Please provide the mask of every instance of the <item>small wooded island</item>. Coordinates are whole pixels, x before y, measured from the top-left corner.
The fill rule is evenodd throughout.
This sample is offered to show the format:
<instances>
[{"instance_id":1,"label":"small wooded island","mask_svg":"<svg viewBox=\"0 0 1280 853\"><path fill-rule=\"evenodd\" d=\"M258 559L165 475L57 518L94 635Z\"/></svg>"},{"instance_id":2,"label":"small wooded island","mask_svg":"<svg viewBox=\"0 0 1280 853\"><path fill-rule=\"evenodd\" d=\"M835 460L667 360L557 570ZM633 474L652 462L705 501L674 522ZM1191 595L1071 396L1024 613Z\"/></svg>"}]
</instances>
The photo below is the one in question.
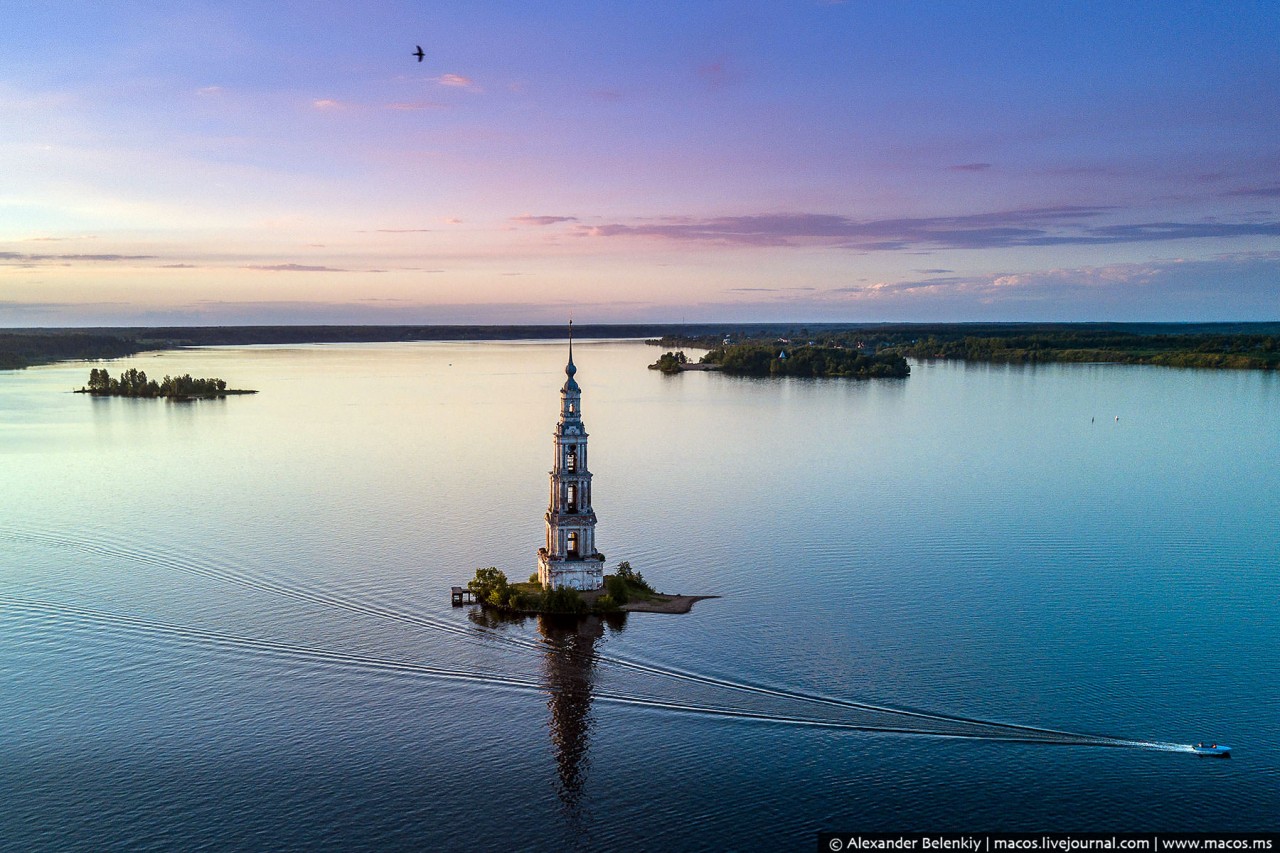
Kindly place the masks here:
<instances>
[{"instance_id":1,"label":"small wooded island","mask_svg":"<svg viewBox=\"0 0 1280 853\"><path fill-rule=\"evenodd\" d=\"M696 601L719 596L683 596L658 593L626 560L618 564L614 574L604 576L604 586L601 590L581 591L569 587L545 588L539 583L536 571L527 582L511 583L503 572L495 567L479 568L467 587L482 607L512 614L578 616L626 612L688 613Z\"/></svg>"},{"instance_id":2,"label":"small wooded island","mask_svg":"<svg viewBox=\"0 0 1280 853\"><path fill-rule=\"evenodd\" d=\"M841 377L859 379L882 378L902 378L909 375L910 368L905 358L897 352L868 353L856 348L811 343L793 346L790 342L762 343L758 341L717 346L704 355L698 364L691 364L683 351L664 353L650 368L669 374L690 370L717 370L734 375L755 376Z\"/></svg>"},{"instance_id":3,"label":"small wooded island","mask_svg":"<svg viewBox=\"0 0 1280 853\"><path fill-rule=\"evenodd\" d=\"M686 346L713 350L737 348L729 344L763 346L775 355L785 350L789 359L812 345L880 355L894 354L916 359L1025 364L1056 362L1133 364L1189 368L1280 370L1280 325L1274 323L1142 324L1090 323L966 323L958 324L873 324L857 325L817 324L807 327L735 327L727 324L717 333L667 335L646 342L671 349ZM668 361L669 372L704 367L676 366ZM661 369L662 359L653 368Z\"/></svg>"},{"instance_id":4,"label":"small wooded island","mask_svg":"<svg viewBox=\"0 0 1280 853\"><path fill-rule=\"evenodd\" d=\"M96 396L112 396L142 398L164 398L177 402L258 393L254 390L228 389L225 380L214 378L197 379L187 374L177 377L165 376L162 381L149 380L145 372L133 368L123 371L118 379L111 376L107 370L94 368L90 373L88 384L74 393L86 393Z\"/></svg>"}]
</instances>

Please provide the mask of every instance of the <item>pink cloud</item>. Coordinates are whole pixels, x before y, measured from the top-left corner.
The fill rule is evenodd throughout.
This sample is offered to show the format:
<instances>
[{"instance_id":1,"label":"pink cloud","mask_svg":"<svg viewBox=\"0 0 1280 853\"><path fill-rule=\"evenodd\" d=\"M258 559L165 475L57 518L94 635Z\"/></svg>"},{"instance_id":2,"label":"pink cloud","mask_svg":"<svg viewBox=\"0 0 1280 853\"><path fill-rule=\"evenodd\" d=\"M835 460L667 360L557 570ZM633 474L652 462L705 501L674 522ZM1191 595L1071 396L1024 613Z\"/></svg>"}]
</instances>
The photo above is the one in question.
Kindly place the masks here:
<instances>
[{"instance_id":1,"label":"pink cloud","mask_svg":"<svg viewBox=\"0 0 1280 853\"><path fill-rule=\"evenodd\" d=\"M1280 236L1280 221L1266 214L1236 222L1134 222L1106 225L1090 224L1103 214L1118 215L1118 211L1106 207L1058 206L961 215L870 220L859 220L836 214L800 213L762 214L707 218L672 216L640 221L575 227L576 236L600 238L631 237L745 246L804 246L821 245L865 251L916 251L942 248L969 249L1163 242L1174 240Z\"/></svg>"},{"instance_id":2,"label":"pink cloud","mask_svg":"<svg viewBox=\"0 0 1280 853\"><path fill-rule=\"evenodd\" d=\"M1085 320L1098 318L1235 320L1247 316L1273 316L1280 307L1280 295L1273 283L1280 272L1280 252L1231 253L1204 259L1171 258L1139 263L1118 263L1093 266L878 282L830 289L815 297L818 301L845 300L884 307L914 315L924 312L955 316L1015 317L1026 320L1032 310L1044 318Z\"/></svg>"},{"instance_id":3,"label":"pink cloud","mask_svg":"<svg viewBox=\"0 0 1280 853\"><path fill-rule=\"evenodd\" d=\"M479 90L472 79L465 76L450 73L446 73L435 79L439 85L457 88L463 88L471 90Z\"/></svg>"},{"instance_id":4,"label":"pink cloud","mask_svg":"<svg viewBox=\"0 0 1280 853\"><path fill-rule=\"evenodd\" d=\"M109 253L93 254L33 254L5 251L0 253L0 265L10 265L21 266L39 264L56 264L69 265L73 263L88 262L94 263L103 262L120 262L142 260L153 260L158 259L153 255L129 255Z\"/></svg>"},{"instance_id":5,"label":"pink cloud","mask_svg":"<svg viewBox=\"0 0 1280 853\"><path fill-rule=\"evenodd\" d=\"M348 270L324 266L306 265L291 263L267 265L249 265L244 268L257 271L284 272L348 272Z\"/></svg>"},{"instance_id":6,"label":"pink cloud","mask_svg":"<svg viewBox=\"0 0 1280 853\"><path fill-rule=\"evenodd\" d=\"M571 216L551 216L547 215L537 216L525 214L517 217L512 217L510 221L521 224L543 226L551 225L566 222L572 222L577 221L577 217Z\"/></svg>"}]
</instances>

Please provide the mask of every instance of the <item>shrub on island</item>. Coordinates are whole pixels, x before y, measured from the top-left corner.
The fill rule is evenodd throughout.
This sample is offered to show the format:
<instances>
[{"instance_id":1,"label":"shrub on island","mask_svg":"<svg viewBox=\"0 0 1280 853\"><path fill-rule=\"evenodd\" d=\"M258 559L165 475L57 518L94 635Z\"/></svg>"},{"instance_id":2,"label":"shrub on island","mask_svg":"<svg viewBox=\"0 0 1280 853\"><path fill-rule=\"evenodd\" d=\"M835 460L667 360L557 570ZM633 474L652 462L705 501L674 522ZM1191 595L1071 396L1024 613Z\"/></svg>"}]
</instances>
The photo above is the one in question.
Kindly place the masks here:
<instances>
[{"instance_id":1,"label":"shrub on island","mask_svg":"<svg viewBox=\"0 0 1280 853\"><path fill-rule=\"evenodd\" d=\"M604 586L607 591L606 595L614 602L618 605L626 604L630 599L628 587L626 581L615 575L609 575L604 578Z\"/></svg>"},{"instance_id":2,"label":"shrub on island","mask_svg":"<svg viewBox=\"0 0 1280 853\"><path fill-rule=\"evenodd\" d=\"M688 361L687 357L683 351L676 352L667 352L660 356L657 361L649 366L649 369L658 370L665 374L671 374L678 373Z\"/></svg>"},{"instance_id":3,"label":"shrub on island","mask_svg":"<svg viewBox=\"0 0 1280 853\"><path fill-rule=\"evenodd\" d=\"M531 576L529 584L511 584L501 570L491 567L477 569L474 577L467 586L481 604L507 611L578 615L586 613L591 609L578 591L570 588L530 590L526 588L537 583L537 573Z\"/></svg>"},{"instance_id":4,"label":"shrub on island","mask_svg":"<svg viewBox=\"0 0 1280 853\"><path fill-rule=\"evenodd\" d=\"M614 574L604 576L604 583L605 595L610 598L612 603L621 606L636 600L646 600L657 593L645 580L640 572L635 571L628 561L623 561L618 564Z\"/></svg>"},{"instance_id":5,"label":"shrub on island","mask_svg":"<svg viewBox=\"0 0 1280 853\"><path fill-rule=\"evenodd\" d=\"M468 582L467 587L482 606L510 612L564 615L585 615L589 613L615 613L628 603L651 600L657 594L640 573L634 570L628 561L621 561L613 574L605 576L602 591L583 594L572 588L547 589L541 586L536 572L531 575L528 582L511 583L502 571L493 566L477 569L474 577Z\"/></svg>"},{"instance_id":6,"label":"shrub on island","mask_svg":"<svg viewBox=\"0 0 1280 853\"><path fill-rule=\"evenodd\" d=\"M566 587L547 590L542 594L540 612L547 613L578 615L588 613L589 607L577 590Z\"/></svg>"},{"instance_id":7,"label":"shrub on island","mask_svg":"<svg viewBox=\"0 0 1280 853\"><path fill-rule=\"evenodd\" d=\"M504 606L500 603L509 597L510 586L504 572L492 566L490 567L477 569L474 578L468 582L468 588L480 602Z\"/></svg>"},{"instance_id":8,"label":"shrub on island","mask_svg":"<svg viewBox=\"0 0 1280 853\"><path fill-rule=\"evenodd\" d=\"M615 571L615 576L625 582L627 586L636 591L649 594L655 594L655 590L644 580L643 576L640 572L634 571L629 561L621 561L618 565Z\"/></svg>"}]
</instances>

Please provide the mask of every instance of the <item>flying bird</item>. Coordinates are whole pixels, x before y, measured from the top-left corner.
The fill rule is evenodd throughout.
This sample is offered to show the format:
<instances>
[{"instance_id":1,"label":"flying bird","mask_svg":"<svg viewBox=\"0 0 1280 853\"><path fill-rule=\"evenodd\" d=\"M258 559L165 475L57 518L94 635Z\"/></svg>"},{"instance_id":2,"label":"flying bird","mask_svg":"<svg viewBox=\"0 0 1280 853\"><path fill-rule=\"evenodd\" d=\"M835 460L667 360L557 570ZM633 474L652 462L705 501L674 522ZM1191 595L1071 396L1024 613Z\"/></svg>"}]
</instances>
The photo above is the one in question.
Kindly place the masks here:
<instances>
[{"instance_id":1,"label":"flying bird","mask_svg":"<svg viewBox=\"0 0 1280 853\"><path fill-rule=\"evenodd\" d=\"M415 53L411 54L416 56L419 63L423 61L424 57L424 53L420 45L416 45L417 49Z\"/></svg>"}]
</instances>

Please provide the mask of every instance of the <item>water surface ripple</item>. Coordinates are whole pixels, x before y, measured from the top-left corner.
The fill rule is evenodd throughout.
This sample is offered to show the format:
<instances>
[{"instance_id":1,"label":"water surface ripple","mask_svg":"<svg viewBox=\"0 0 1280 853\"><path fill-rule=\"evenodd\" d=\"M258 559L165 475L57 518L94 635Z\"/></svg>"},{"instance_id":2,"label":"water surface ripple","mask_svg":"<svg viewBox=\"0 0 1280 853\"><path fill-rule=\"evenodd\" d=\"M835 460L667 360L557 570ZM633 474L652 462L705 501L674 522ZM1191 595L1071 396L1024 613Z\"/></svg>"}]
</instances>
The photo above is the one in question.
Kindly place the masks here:
<instances>
[{"instance_id":1,"label":"water surface ripple","mask_svg":"<svg viewBox=\"0 0 1280 853\"><path fill-rule=\"evenodd\" d=\"M91 364L62 364L0 375L0 848L30 850L221 848L295 850L808 847L819 830L1274 830L1280 803L1280 527L1280 379L1271 375L1083 365L1026 368L915 363L910 379L895 382L755 381L702 373L667 378L645 369L655 350L636 342L583 342L578 361L602 549L670 592L720 594L685 616L641 615L569 626L448 607L448 588L489 564L523 580L540 539L564 348L551 342L203 348L141 355L109 367L222 376L261 394L189 406L74 396ZM1236 747L1229 762L1173 754L1204 738Z\"/></svg>"}]
</instances>

